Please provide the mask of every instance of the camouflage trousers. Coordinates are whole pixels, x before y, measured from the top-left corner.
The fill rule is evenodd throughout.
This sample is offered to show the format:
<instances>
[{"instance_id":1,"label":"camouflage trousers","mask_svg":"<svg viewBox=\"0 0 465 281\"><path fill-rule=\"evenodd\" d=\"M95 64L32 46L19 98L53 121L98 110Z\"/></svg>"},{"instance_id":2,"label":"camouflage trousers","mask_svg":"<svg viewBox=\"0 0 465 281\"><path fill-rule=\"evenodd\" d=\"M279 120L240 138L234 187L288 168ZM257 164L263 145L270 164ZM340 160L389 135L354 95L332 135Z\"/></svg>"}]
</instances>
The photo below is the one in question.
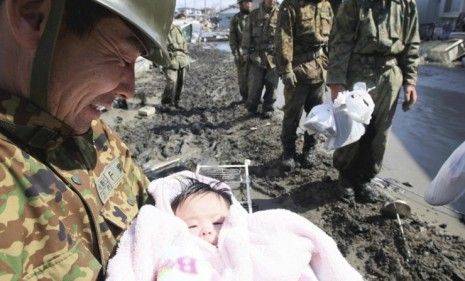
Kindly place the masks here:
<instances>
[{"instance_id":1,"label":"camouflage trousers","mask_svg":"<svg viewBox=\"0 0 465 281\"><path fill-rule=\"evenodd\" d=\"M349 71L349 85L353 85L355 82L360 81L366 82L368 88L375 87L370 93L375 104L375 107L370 124L366 128L366 132L359 141L338 149L333 153L333 166L339 170L340 175L354 184L362 184L368 182L377 175L381 168L389 131L396 108L399 92L402 85L402 74L400 68L395 65L393 66L378 67L366 65L362 67L353 66Z\"/></svg>"},{"instance_id":2,"label":"camouflage trousers","mask_svg":"<svg viewBox=\"0 0 465 281\"><path fill-rule=\"evenodd\" d=\"M247 85L248 81L247 82L248 72L248 63L246 62L240 61L236 61L236 65L238 77L239 91L243 101L247 101L248 93L248 89Z\"/></svg>"},{"instance_id":3,"label":"camouflage trousers","mask_svg":"<svg viewBox=\"0 0 465 281\"><path fill-rule=\"evenodd\" d=\"M285 86L284 90L285 106L283 107L284 115L282 126L281 139L283 145L294 145L297 138L296 132L299 125L302 114L305 109L307 115L313 107L319 104L321 104L323 95L325 90L325 84L322 82L315 84L311 84L297 83L295 87L291 87ZM310 142L316 143L313 136L306 135L306 140L310 146Z\"/></svg>"},{"instance_id":4,"label":"camouflage trousers","mask_svg":"<svg viewBox=\"0 0 465 281\"><path fill-rule=\"evenodd\" d=\"M175 69L166 68L164 70L165 74L166 84L164 91L162 95L162 104L170 104L177 105L179 101L183 85L185 73L185 68Z\"/></svg>"},{"instance_id":5,"label":"camouflage trousers","mask_svg":"<svg viewBox=\"0 0 465 281\"><path fill-rule=\"evenodd\" d=\"M251 62L249 65L247 88L248 86L248 96L246 104L248 110L254 112L256 111L262 95L263 88L265 88L265 92L263 96L263 107L262 105L263 112L269 111L273 111L273 105L276 99L276 90L278 85L279 79L276 68L268 69L270 68L263 68Z\"/></svg>"}]
</instances>

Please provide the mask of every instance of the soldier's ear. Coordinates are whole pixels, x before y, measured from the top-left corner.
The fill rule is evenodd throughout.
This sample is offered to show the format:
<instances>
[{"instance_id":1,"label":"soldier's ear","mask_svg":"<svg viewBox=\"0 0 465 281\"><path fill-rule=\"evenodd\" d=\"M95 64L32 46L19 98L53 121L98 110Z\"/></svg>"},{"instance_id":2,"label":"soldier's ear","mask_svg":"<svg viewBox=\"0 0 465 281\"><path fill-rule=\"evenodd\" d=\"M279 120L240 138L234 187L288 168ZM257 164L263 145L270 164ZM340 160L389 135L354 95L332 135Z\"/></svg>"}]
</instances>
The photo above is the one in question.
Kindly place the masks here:
<instances>
[{"instance_id":1,"label":"soldier's ear","mask_svg":"<svg viewBox=\"0 0 465 281\"><path fill-rule=\"evenodd\" d=\"M45 27L50 10L51 0L5 0L4 6L6 13L8 26L13 36L19 45L28 49L36 49L39 43L40 39ZM54 1L63 1L61 0L53 0Z\"/></svg>"}]
</instances>

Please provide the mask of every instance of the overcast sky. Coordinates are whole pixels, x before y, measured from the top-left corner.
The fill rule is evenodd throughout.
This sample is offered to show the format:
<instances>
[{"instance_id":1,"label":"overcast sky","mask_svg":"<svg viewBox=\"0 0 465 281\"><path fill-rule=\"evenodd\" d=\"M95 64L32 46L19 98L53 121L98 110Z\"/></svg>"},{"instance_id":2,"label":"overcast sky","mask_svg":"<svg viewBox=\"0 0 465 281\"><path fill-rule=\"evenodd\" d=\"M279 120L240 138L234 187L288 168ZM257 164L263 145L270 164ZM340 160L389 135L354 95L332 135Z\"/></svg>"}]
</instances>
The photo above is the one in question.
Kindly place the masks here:
<instances>
[{"instance_id":1,"label":"overcast sky","mask_svg":"<svg viewBox=\"0 0 465 281\"><path fill-rule=\"evenodd\" d=\"M186 6L187 5L188 7L203 8L205 4L205 2L207 7L216 7L223 8L227 7L232 4L236 3L237 0L177 0L176 8L181 8Z\"/></svg>"}]
</instances>

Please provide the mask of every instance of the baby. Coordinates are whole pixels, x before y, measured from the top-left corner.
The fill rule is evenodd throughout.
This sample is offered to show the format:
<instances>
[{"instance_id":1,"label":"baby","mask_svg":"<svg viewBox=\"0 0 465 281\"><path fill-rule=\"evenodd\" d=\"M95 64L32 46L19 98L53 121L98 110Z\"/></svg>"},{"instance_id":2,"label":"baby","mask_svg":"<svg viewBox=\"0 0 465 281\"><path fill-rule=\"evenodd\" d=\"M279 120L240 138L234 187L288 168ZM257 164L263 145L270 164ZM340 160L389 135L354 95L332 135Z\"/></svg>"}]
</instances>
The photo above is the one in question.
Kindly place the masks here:
<instances>
[{"instance_id":1,"label":"baby","mask_svg":"<svg viewBox=\"0 0 465 281\"><path fill-rule=\"evenodd\" d=\"M226 189L217 189L208 184L199 181L195 179L189 179L189 182L184 187L180 194L175 197L171 203L171 207L175 215L184 221L187 225L190 233L217 247L219 233L224 221L228 214L232 201L231 196Z\"/></svg>"},{"instance_id":2,"label":"baby","mask_svg":"<svg viewBox=\"0 0 465 281\"><path fill-rule=\"evenodd\" d=\"M117 253L110 261L108 267L107 280L142 281L207 281L236 281L313 281L336 280L361 281L362 277L343 257L333 239L322 230L302 216L283 209L270 210L248 213L232 195L230 187L213 179L187 171L183 171L164 178L157 179L150 184L148 190L155 199L156 205L147 205L142 207L138 216L121 238Z\"/></svg>"}]
</instances>

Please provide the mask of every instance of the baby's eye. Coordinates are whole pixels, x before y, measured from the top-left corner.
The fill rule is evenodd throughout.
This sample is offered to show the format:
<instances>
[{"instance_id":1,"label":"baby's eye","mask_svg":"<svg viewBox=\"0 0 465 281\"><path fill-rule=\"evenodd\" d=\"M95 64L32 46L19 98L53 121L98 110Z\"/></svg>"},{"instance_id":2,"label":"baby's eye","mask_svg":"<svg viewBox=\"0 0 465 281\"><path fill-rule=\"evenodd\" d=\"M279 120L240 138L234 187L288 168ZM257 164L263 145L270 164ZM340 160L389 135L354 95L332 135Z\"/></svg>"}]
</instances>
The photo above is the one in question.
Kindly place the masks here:
<instances>
[{"instance_id":1,"label":"baby's eye","mask_svg":"<svg viewBox=\"0 0 465 281\"><path fill-rule=\"evenodd\" d=\"M212 224L217 225L221 225L224 223L221 221L217 221L219 222L215 222Z\"/></svg>"},{"instance_id":2,"label":"baby's eye","mask_svg":"<svg viewBox=\"0 0 465 281\"><path fill-rule=\"evenodd\" d=\"M197 225L191 225L187 227L190 229L197 228Z\"/></svg>"}]
</instances>

